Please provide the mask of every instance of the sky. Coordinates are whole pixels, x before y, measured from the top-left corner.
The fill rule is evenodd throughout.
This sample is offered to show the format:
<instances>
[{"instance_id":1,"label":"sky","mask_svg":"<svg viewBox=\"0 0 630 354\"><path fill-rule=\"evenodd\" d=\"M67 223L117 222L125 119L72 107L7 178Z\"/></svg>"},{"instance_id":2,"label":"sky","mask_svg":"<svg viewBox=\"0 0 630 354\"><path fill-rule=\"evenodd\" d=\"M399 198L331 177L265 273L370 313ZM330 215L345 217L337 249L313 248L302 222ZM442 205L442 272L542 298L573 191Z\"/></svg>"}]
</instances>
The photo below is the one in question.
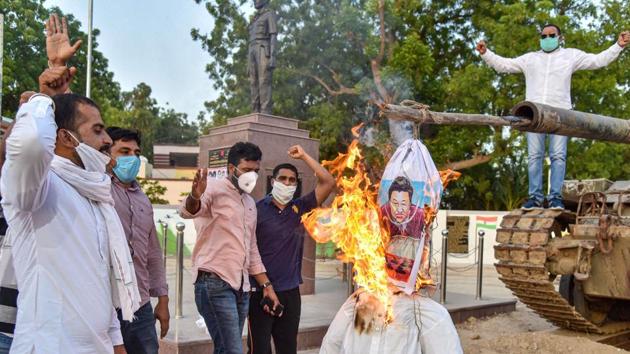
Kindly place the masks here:
<instances>
[{"instance_id":1,"label":"sky","mask_svg":"<svg viewBox=\"0 0 630 354\"><path fill-rule=\"evenodd\" d=\"M114 74L114 79L120 83L123 90L128 91L143 81L153 88L152 95L162 107L168 105L179 112L187 113L189 120L195 120L199 111L206 111L203 103L218 96L204 70L211 57L201 47L200 43L192 40L190 30L194 27L200 28L203 34L212 29L212 19L203 5L199 5L193 0L94 0L93 19L93 26L101 31L97 38L98 49L109 61L109 68ZM46 7L58 6L64 13L72 13L82 24L82 29L87 33L88 0L46 0Z\"/></svg>"}]
</instances>

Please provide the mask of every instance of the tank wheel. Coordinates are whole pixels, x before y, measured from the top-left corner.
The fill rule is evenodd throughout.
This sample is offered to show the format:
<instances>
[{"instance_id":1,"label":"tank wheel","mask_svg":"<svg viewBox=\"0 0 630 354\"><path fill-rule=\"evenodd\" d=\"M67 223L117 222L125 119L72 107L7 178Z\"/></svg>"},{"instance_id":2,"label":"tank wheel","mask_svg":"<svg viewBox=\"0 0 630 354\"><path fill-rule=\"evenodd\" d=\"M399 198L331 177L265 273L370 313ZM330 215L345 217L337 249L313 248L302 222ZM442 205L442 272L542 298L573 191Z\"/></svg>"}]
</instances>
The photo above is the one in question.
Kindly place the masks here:
<instances>
[{"instance_id":1,"label":"tank wheel","mask_svg":"<svg viewBox=\"0 0 630 354\"><path fill-rule=\"evenodd\" d=\"M574 306L577 311L596 325L600 325L604 323L607 317L612 305L609 301L600 301L589 299L584 295L582 284L575 281L575 277L572 275L562 275L560 281L559 293L568 301L570 305Z\"/></svg>"}]
</instances>

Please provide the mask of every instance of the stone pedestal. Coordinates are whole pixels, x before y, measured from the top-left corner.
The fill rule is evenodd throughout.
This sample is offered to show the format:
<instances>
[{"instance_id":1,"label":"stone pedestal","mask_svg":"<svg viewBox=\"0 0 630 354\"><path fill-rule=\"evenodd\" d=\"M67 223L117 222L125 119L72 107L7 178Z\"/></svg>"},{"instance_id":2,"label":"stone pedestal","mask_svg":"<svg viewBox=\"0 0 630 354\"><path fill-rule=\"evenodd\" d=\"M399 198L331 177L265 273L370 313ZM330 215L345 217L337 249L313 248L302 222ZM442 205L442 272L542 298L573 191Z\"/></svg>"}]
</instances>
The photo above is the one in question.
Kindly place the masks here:
<instances>
[{"instance_id":1,"label":"stone pedestal","mask_svg":"<svg viewBox=\"0 0 630 354\"><path fill-rule=\"evenodd\" d=\"M290 158L287 153L289 147L299 144L303 147L304 151L317 160L319 159L319 140L309 138L309 131L298 128L298 120L258 113L228 119L227 125L210 129L209 134L200 138L200 150L199 161L200 167L209 167L211 175L221 177L227 172L227 153L232 145L240 141L253 143L259 146L263 153L258 183L252 194L257 201L270 191L269 182L271 178L273 168L280 163L293 163L298 169L302 185L302 194L308 193L314 189L316 182L316 178L313 172L301 161ZM301 286L302 294L314 294L315 258L315 242L306 234L302 275L305 283Z\"/></svg>"}]
</instances>

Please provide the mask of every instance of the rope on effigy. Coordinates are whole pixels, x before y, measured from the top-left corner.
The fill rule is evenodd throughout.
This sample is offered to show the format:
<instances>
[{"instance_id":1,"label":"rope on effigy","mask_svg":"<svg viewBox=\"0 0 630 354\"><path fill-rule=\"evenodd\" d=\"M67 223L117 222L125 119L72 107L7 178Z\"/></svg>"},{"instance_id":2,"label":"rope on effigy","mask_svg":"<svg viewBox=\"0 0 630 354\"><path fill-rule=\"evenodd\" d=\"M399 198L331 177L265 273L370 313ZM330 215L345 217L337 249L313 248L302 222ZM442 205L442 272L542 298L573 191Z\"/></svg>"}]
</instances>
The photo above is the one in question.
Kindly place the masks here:
<instances>
[{"instance_id":1,"label":"rope on effigy","mask_svg":"<svg viewBox=\"0 0 630 354\"><path fill-rule=\"evenodd\" d=\"M425 104L417 102L413 100L404 100L400 102L400 105L409 108L414 109L419 111L422 117L420 123L428 120L428 119L430 115L429 106Z\"/></svg>"}]
</instances>

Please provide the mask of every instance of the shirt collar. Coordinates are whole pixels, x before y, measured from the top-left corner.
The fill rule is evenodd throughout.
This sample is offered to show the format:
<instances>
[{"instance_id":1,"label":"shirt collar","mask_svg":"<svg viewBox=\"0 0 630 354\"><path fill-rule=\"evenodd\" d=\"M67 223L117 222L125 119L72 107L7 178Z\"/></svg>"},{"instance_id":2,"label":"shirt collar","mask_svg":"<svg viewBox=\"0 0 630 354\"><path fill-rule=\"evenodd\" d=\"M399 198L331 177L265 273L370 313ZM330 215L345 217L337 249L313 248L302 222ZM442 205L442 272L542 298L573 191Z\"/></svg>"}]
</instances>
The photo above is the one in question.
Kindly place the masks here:
<instances>
[{"instance_id":1,"label":"shirt collar","mask_svg":"<svg viewBox=\"0 0 630 354\"><path fill-rule=\"evenodd\" d=\"M120 180L115 174L110 174L114 183L114 184L127 190L131 192L134 192L139 190L140 188L139 184L136 179L132 182L130 186L128 186L122 182Z\"/></svg>"},{"instance_id":2,"label":"shirt collar","mask_svg":"<svg viewBox=\"0 0 630 354\"><path fill-rule=\"evenodd\" d=\"M273 203L273 197L271 193L268 193L263 199L263 204L267 206L271 205L274 207L279 209L275 203ZM293 204L294 204L295 198L294 198L288 202L285 206L284 209L285 209Z\"/></svg>"},{"instance_id":3,"label":"shirt collar","mask_svg":"<svg viewBox=\"0 0 630 354\"><path fill-rule=\"evenodd\" d=\"M223 178L223 183L231 190L238 193L240 195L242 195L241 191L230 181L230 177L227 177Z\"/></svg>"}]
</instances>

